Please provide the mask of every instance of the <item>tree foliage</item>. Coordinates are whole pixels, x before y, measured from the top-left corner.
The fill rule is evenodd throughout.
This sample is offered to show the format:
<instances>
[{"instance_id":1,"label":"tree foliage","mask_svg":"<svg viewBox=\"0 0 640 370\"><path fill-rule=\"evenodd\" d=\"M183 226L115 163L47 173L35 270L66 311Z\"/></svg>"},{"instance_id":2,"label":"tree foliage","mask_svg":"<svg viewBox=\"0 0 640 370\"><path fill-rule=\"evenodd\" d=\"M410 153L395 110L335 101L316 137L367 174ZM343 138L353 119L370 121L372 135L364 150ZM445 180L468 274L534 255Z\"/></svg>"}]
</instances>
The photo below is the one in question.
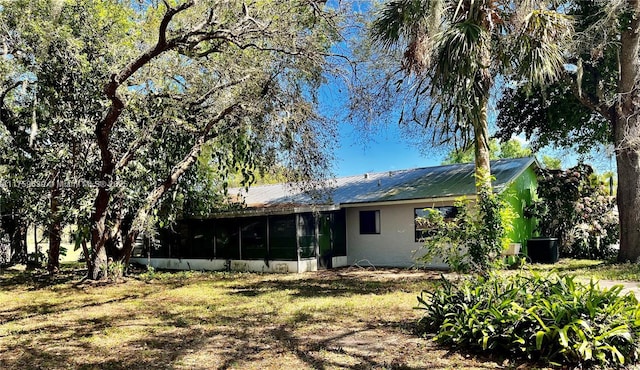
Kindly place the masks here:
<instances>
[{"instance_id":1,"label":"tree foliage","mask_svg":"<svg viewBox=\"0 0 640 370\"><path fill-rule=\"evenodd\" d=\"M490 158L491 160L507 158L519 158L531 156L534 153L527 147L523 147L521 142L515 139L510 139L501 143L496 139L491 139L489 143L490 153L491 153ZM467 163L474 162L474 152L473 148L454 148L448 153L442 164Z\"/></svg>"},{"instance_id":2,"label":"tree foliage","mask_svg":"<svg viewBox=\"0 0 640 370\"><path fill-rule=\"evenodd\" d=\"M435 209L427 209L427 214L423 217L416 218L416 222L424 231L421 240L424 244L419 251L421 253L420 260L428 263L436 259L441 259L453 270L457 272L467 272L471 271L483 273L490 269L501 253L509 247L511 240L507 235L513 230L513 221L517 216L512 207L495 192L484 191L480 193L476 204L470 204L468 200L460 200L455 202L456 214L451 220L445 220L441 212Z\"/></svg>"},{"instance_id":3,"label":"tree foliage","mask_svg":"<svg viewBox=\"0 0 640 370\"><path fill-rule=\"evenodd\" d=\"M589 150L596 143L614 143L618 176L618 204L621 232L619 261L640 259L640 216L636 210L640 205L640 150L638 138L640 134L639 106L637 102L639 93L640 66L638 62L640 51L640 2L629 0L598 1L574 0L565 2L564 11L574 17L576 32L571 47L565 51L569 62L562 81L532 95L517 84L513 84L518 90L505 95L502 105L505 111L500 121L505 136L521 131L530 136L534 136L539 144L553 143L565 146L577 146L580 151Z\"/></svg>"},{"instance_id":4,"label":"tree foliage","mask_svg":"<svg viewBox=\"0 0 640 370\"><path fill-rule=\"evenodd\" d=\"M400 0L385 2L376 15L371 27L372 38L386 51L399 59L400 70L393 70L382 79L378 78L379 91L395 94L398 98L376 99L383 102L391 101L393 106L400 110L400 122L416 123L431 129L433 142L453 142L465 147L472 142L475 149L474 156L477 170L490 173L490 158L488 118L489 100L496 92L496 79L525 81L526 86L536 86L556 81L564 63L563 48L572 30L570 19L555 9L554 2L540 1L513 2L509 1L437 0ZM490 183L478 184L490 188Z\"/></svg>"},{"instance_id":5,"label":"tree foliage","mask_svg":"<svg viewBox=\"0 0 640 370\"><path fill-rule=\"evenodd\" d=\"M534 217L538 220L536 230L541 236L559 238L561 256L575 258L610 259L614 253L610 246L617 243L619 236L618 214L615 205L615 198L607 195L607 187L588 165L580 164L566 170L557 170L541 169L538 178L538 194L540 198L525 210L529 215Z\"/></svg>"},{"instance_id":6,"label":"tree foliage","mask_svg":"<svg viewBox=\"0 0 640 370\"><path fill-rule=\"evenodd\" d=\"M316 89L323 81L329 47L337 36L337 12L319 1L272 1L245 3L238 1L204 1L150 2L142 6L130 1L4 1L1 12L4 50L1 75L8 92L3 95L3 126L11 131L12 153L42 148L37 157L28 153L22 156L43 166L29 168L24 175L32 180L42 167L63 178L82 181L60 191L58 212L78 224L79 245L85 245L92 277L99 277L109 258L126 262L137 234L162 219L169 220L181 211L203 213L221 201L231 173L240 173L246 186L254 179L253 173L276 164L287 168L288 180L318 183L328 171L328 141L332 136L332 125L316 113ZM39 120L37 132L30 128L32 116ZM13 161L10 168L17 169L17 161Z\"/></svg>"},{"instance_id":7,"label":"tree foliage","mask_svg":"<svg viewBox=\"0 0 640 370\"><path fill-rule=\"evenodd\" d=\"M595 148L612 142L613 137L607 120L583 105L573 94L572 87L565 82L559 82L540 90L528 91L524 89L507 89L497 106L499 112L497 123L499 129L495 136L502 140L508 139L517 134L523 133L535 151L547 146L553 146L573 149L582 154L587 154Z\"/></svg>"}]
</instances>

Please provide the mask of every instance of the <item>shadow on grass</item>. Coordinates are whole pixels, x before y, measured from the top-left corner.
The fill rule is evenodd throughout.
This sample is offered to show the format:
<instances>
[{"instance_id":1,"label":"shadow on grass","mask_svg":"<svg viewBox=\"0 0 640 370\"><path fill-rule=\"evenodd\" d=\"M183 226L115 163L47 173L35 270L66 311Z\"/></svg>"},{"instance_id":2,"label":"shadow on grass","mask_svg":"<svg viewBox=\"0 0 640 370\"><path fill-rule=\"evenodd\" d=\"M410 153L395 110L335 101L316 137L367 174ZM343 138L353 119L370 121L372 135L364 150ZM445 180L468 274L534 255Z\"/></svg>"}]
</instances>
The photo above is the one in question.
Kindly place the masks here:
<instances>
[{"instance_id":1,"label":"shadow on grass","mask_svg":"<svg viewBox=\"0 0 640 370\"><path fill-rule=\"evenodd\" d=\"M138 298L142 298L146 295L136 294L129 294L122 297L110 299L102 301L94 301L84 302L68 305L68 302L54 303L45 302L36 304L31 304L23 305L12 310L0 311L0 324L5 324L20 320L25 320L37 317L38 316L43 316L90 308L116 303L123 302Z\"/></svg>"},{"instance_id":2,"label":"shadow on grass","mask_svg":"<svg viewBox=\"0 0 640 370\"><path fill-rule=\"evenodd\" d=\"M296 280L262 280L233 286L234 294L246 297L256 297L284 290L292 292L288 295L298 298L332 297L373 294L386 294L400 291L410 293L434 287L440 285L440 277L425 279L425 277L409 279L381 280L374 280L360 277L336 275L328 275L311 276Z\"/></svg>"},{"instance_id":3,"label":"shadow on grass","mask_svg":"<svg viewBox=\"0 0 640 370\"><path fill-rule=\"evenodd\" d=\"M7 270L0 277L0 289L8 290L20 287L29 290L37 290L57 285L66 284L79 281L86 275L86 269L64 269L56 274L50 274L43 270L27 270L23 271Z\"/></svg>"},{"instance_id":4,"label":"shadow on grass","mask_svg":"<svg viewBox=\"0 0 640 370\"><path fill-rule=\"evenodd\" d=\"M392 336L416 339L413 320L394 321L374 314L364 320L348 320L348 325L327 327L303 306L291 313L289 321L276 317L279 311L262 305L249 309L232 306L243 297L256 297L280 290L287 290L289 296L299 298L379 294L398 291L411 292L437 285L439 278L419 276L378 281L375 276L357 276L335 273L322 273L298 277L248 274L224 275L171 275L145 284L135 283L120 290L103 290L97 285L94 294L111 294L98 301L78 302L70 298L60 305L29 304L8 313L0 321L0 350L6 354L0 357L0 369L38 368L119 369L172 369L179 368L202 369L219 369L238 368L251 363L266 363L265 367L282 366L283 356L306 368L322 369L335 368L367 369L374 368L409 369L404 354L394 354ZM229 306L221 310L216 307L216 296L206 302L184 299L172 294L151 295L165 290L192 284L199 290L204 280L206 284L223 283L225 296L234 300L223 300ZM2 334L2 325L7 323L6 319L29 319L29 328ZM71 297L80 290L72 285L60 286L59 293ZM392 355L380 356L378 352L381 346L390 346ZM434 365L427 368L443 368Z\"/></svg>"}]
</instances>

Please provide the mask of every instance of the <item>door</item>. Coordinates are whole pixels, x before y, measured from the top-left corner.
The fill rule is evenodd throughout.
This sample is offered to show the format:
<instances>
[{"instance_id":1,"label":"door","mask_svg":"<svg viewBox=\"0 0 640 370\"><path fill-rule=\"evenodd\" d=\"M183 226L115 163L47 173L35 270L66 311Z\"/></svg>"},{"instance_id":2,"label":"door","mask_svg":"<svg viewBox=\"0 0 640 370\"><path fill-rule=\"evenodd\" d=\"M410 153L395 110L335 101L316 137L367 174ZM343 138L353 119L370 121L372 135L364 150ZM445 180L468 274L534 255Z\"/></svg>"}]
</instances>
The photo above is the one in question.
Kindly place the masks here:
<instances>
[{"instance_id":1,"label":"door","mask_svg":"<svg viewBox=\"0 0 640 370\"><path fill-rule=\"evenodd\" d=\"M333 254L332 241L333 237L332 233L333 219L334 218L332 213L323 213L319 215L318 234L318 268L323 269L332 268L332 260Z\"/></svg>"}]
</instances>

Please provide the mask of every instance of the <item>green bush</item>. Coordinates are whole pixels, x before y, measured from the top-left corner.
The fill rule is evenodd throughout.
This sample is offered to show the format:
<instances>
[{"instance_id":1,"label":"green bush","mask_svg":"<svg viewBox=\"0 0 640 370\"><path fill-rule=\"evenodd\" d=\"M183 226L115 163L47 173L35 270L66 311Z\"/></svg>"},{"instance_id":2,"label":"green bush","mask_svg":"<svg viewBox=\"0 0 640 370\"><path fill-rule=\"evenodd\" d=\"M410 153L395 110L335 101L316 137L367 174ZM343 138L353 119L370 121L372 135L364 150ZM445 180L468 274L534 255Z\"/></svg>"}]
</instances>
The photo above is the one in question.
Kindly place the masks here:
<instances>
[{"instance_id":1,"label":"green bush","mask_svg":"<svg viewBox=\"0 0 640 370\"><path fill-rule=\"evenodd\" d=\"M418 298L418 309L425 310L419 324L427 332L436 333L435 339L439 343L472 350L497 352L512 358L525 358L533 360L545 360L551 363L576 366L618 366L637 362L640 351L640 306L634 294L621 295L621 285L601 291L597 283L583 284L574 280L573 276L553 274L545 275L520 273L510 276L491 273L485 276L476 276L453 282L443 279L443 288L424 292Z\"/></svg>"},{"instance_id":2,"label":"green bush","mask_svg":"<svg viewBox=\"0 0 640 370\"><path fill-rule=\"evenodd\" d=\"M426 216L416 218L415 222L427 231L422 235L423 247L417 251L421 254L419 260L429 262L436 258L441 258L454 272L482 271L490 269L498 259L502 251L507 249L511 241L507 234L513 229L513 221L517 216L508 203L503 200L496 194L485 190L479 192L477 204L471 204L468 200L462 199L455 202L457 213L452 219L446 220L438 210L426 208Z\"/></svg>"}]
</instances>

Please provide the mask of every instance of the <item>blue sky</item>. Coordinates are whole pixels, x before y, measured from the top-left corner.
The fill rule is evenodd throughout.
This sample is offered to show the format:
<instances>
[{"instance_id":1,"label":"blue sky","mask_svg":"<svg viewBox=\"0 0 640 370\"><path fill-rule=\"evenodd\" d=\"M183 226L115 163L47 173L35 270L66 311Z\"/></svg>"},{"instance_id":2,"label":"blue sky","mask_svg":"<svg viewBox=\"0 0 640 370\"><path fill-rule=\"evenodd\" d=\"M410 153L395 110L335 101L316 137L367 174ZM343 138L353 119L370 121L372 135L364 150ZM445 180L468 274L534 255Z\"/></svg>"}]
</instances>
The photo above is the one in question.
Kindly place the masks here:
<instances>
[{"instance_id":1,"label":"blue sky","mask_svg":"<svg viewBox=\"0 0 640 370\"><path fill-rule=\"evenodd\" d=\"M341 123L339 129L339 145L334 152L335 158L335 172L338 177L366 173L380 172L410 168L434 166L439 165L446 155L443 149L433 149L433 153L423 154L419 148L403 137L399 129L393 124L382 125L363 142L363 137L354 127L346 123Z\"/></svg>"},{"instance_id":2,"label":"blue sky","mask_svg":"<svg viewBox=\"0 0 640 370\"><path fill-rule=\"evenodd\" d=\"M379 122L366 136L350 123L344 122L338 123L337 136L333 153L335 157L334 166L334 175L340 177L366 173L381 172L403 169L441 165L450 148L440 147L431 147L427 141L420 147L405 137L398 126L397 122ZM591 158L587 158L586 162L594 166L597 172L615 171L615 160L605 150L592 152ZM544 154L562 159L563 168L571 167L578 163L579 159L575 153L569 151L552 148L545 148L536 154L540 161ZM325 110L332 111L336 109L341 109L338 97L326 91L321 96L321 103ZM493 120L496 115L491 115Z\"/></svg>"},{"instance_id":3,"label":"blue sky","mask_svg":"<svg viewBox=\"0 0 640 370\"><path fill-rule=\"evenodd\" d=\"M437 147L431 147L427 139L424 145L419 146L405 137L398 125L397 121L389 122L375 122L372 130L365 135L346 121L338 118L338 127L334 150L334 175L338 177L367 173L440 165L451 148ZM347 96L347 88L334 80L321 88L318 95L321 113L335 118L345 115ZM615 171L615 161L609 153L603 150L592 153L591 157L584 160L594 166L597 172ZM539 160L546 154L561 159L563 168L567 168L576 165L580 158L573 152L551 148L545 148L536 154ZM368 11L370 1L354 1L351 6L356 7L362 12ZM343 55L352 55L346 44L341 43L334 47L336 52ZM490 132L497 115L497 112L493 111L489 114ZM526 147L526 140L520 139Z\"/></svg>"}]
</instances>

